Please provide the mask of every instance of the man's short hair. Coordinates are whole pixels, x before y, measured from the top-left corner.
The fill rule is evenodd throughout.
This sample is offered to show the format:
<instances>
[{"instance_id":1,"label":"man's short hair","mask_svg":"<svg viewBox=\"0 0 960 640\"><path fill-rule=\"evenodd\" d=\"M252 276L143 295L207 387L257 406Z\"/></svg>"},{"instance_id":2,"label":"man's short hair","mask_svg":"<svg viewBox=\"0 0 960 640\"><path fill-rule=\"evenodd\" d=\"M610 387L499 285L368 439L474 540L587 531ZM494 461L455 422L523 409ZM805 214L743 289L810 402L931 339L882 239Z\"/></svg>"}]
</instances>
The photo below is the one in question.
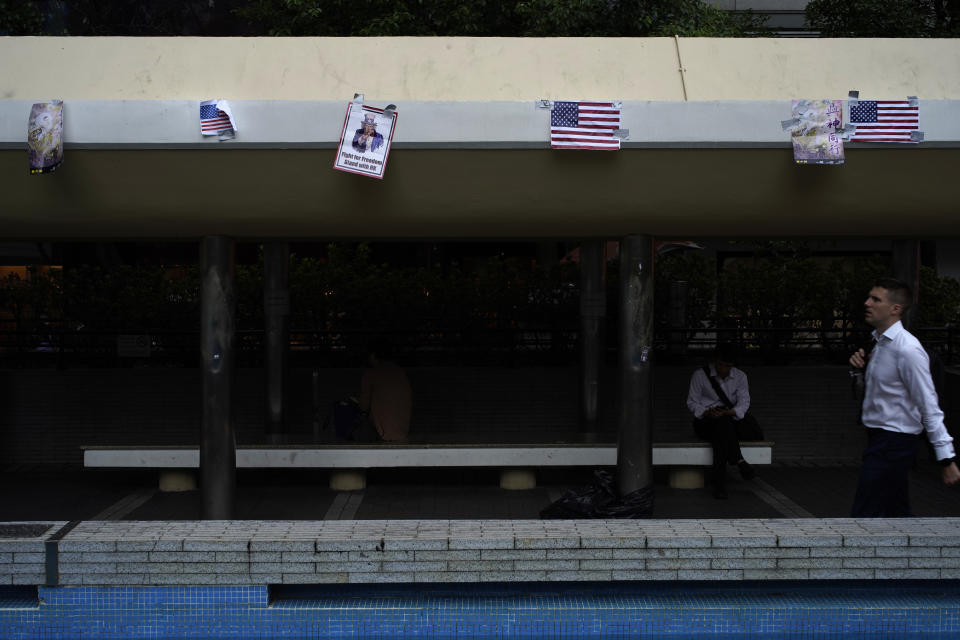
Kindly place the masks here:
<instances>
[{"instance_id":1,"label":"man's short hair","mask_svg":"<svg viewBox=\"0 0 960 640\"><path fill-rule=\"evenodd\" d=\"M894 278L886 277L875 280L874 287L881 288L887 291L890 302L900 305L905 311L913 304L913 294L909 285L904 282Z\"/></svg>"},{"instance_id":2,"label":"man's short hair","mask_svg":"<svg viewBox=\"0 0 960 640\"><path fill-rule=\"evenodd\" d=\"M736 345L732 343L719 343L716 349L715 354L716 361L730 363L736 363L737 360L738 350Z\"/></svg>"}]
</instances>

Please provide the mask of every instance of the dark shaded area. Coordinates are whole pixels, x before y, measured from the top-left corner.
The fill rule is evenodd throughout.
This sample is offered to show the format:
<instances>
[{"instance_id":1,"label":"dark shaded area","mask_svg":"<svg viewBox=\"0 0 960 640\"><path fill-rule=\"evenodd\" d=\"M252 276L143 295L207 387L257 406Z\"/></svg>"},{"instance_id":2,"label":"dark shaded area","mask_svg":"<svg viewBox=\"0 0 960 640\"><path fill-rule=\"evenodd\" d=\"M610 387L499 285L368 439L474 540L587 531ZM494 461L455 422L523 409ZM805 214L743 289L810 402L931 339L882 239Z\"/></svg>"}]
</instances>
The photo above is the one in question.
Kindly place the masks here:
<instances>
[{"instance_id":1,"label":"dark shaded area","mask_svg":"<svg viewBox=\"0 0 960 640\"><path fill-rule=\"evenodd\" d=\"M732 36L755 35L765 31L766 16L756 16L751 11L726 12L696 0L532 0L525 2L482 1L466 3L449 0L330 0L318 3L282 0L18 0L0 3L0 35L145 36L592 36Z\"/></svg>"},{"instance_id":2,"label":"dark shaded area","mask_svg":"<svg viewBox=\"0 0 960 640\"><path fill-rule=\"evenodd\" d=\"M617 489L615 477L609 471L602 469L594 472L593 480L588 486L569 491L540 512L540 518L545 519L623 518L631 519L650 517L654 514L654 486L647 486L622 496Z\"/></svg>"},{"instance_id":3,"label":"dark shaded area","mask_svg":"<svg viewBox=\"0 0 960 640\"><path fill-rule=\"evenodd\" d=\"M62 520L68 521L89 519L138 489L147 486L156 486L156 473L120 470L112 471L90 470L86 471L26 470L19 471L8 469L0 475L0 521L39 521Z\"/></svg>"},{"instance_id":4,"label":"dark shaded area","mask_svg":"<svg viewBox=\"0 0 960 640\"><path fill-rule=\"evenodd\" d=\"M806 7L807 25L824 37L836 38L853 37L889 38L902 37L928 37L947 38L960 36L960 3L956 0L812 0Z\"/></svg>"},{"instance_id":5,"label":"dark shaded area","mask_svg":"<svg viewBox=\"0 0 960 640\"><path fill-rule=\"evenodd\" d=\"M581 488L591 480L592 471L556 469L538 471L538 486L533 490L513 491L499 489L497 470L444 469L370 470L367 487L363 492L335 492L329 489L326 470L242 470L238 474L236 519L322 520L338 495L359 501L355 519L537 519L541 511L568 490ZM714 500L709 486L702 489L670 489L665 468L654 469L655 518L703 519L795 517L780 512L757 481L767 484L797 506L819 518L848 517L860 466L853 464L796 463L757 467L757 480L745 482L731 472L728 479L729 500ZM116 470L91 470L70 473L0 472L0 521L87 520L133 493L157 488L157 473ZM941 484L938 465L922 458L910 478L911 505L917 517L960 517L960 490ZM178 493L155 493L150 500L122 517L126 520L187 520L200 519L199 491ZM334 517L345 517L335 509Z\"/></svg>"},{"instance_id":6,"label":"dark shaded area","mask_svg":"<svg viewBox=\"0 0 960 640\"><path fill-rule=\"evenodd\" d=\"M358 366L366 343L389 335L404 366L471 365L564 366L578 363L581 307L579 248L575 242L387 242L291 243L289 265L289 364L294 367ZM197 367L200 317L199 246L188 243L117 243L0 244L0 272L0 364L8 368ZM862 317L863 296L877 276L890 272L889 255L881 251L851 254L817 251L803 241L755 241L753 250L708 252L677 249L655 257L654 363L696 363L721 340L739 345L743 364L845 363L851 349L869 339ZM265 366L264 251L258 243L236 243L236 353L239 367ZM960 282L921 266L918 336L949 365L960 351ZM593 297L607 301L595 321L605 339L604 362L614 365L618 353L619 273L615 242L606 242L604 282Z\"/></svg>"},{"instance_id":7,"label":"dark shaded area","mask_svg":"<svg viewBox=\"0 0 960 640\"><path fill-rule=\"evenodd\" d=\"M398 519L420 520L439 519L528 519L534 517L537 512L548 500L546 488L538 488L530 490L508 491L499 488L494 480L492 484L444 486L440 484L424 485L368 485L355 518L363 520Z\"/></svg>"},{"instance_id":8,"label":"dark shaded area","mask_svg":"<svg viewBox=\"0 0 960 640\"><path fill-rule=\"evenodd\" d=\"M322 520L336 495L327 485L327 474L322 470L310 472L258 471L240 470L237 486L235 490L236 504L231 518L241 520ZM157 493L143 505L124 516L124 520L201 520L201 492L197 490L173 493Z\"/></svg>"},{"instance_id":9,"label":"dark shaded area","mask_svg":"<svg viewBox=\"0 0 960 640\"><path fill-rule=\"evenodd\" d=\"M46 533L51 528L49 525L33 524L0 524L0 539L7 538L26 538L39 537Z\"/></svg>"},{"instance_id":10,"label":"dark shaded area","mask_svg":"<svg viewBox=\"0 0 960 640\"><path fill-rule=\"evenodd\" d=\"M828 602L838 604L861 599L930 596L944 599L945 605L960 596L960 581L898 580L812 580L808 581L748 580L728 582L718 581L644 581L594 582L505 582L448 584L436 583L400 584L270 585L270 602L282 606L296 606L298 600L306 606L325 600L339 600L347 598L409 598L413 595L424 598L478 598L565 596L577 599L601 598L686 596L693 598L712 598L717 606L729 598L729 603L743 606L745 599L769 599L770 607L776 607L775 600L790 599L778 606L792 608L805 601L812 605ZM528 605L534 608L543 605L540 599ZM378 606L389 606L379 602Z\"/></svg>"},{"instance_id":11,"label":"dark shaded area","mask_svg":"<svg viewBox=\"0 0 960 640\"><path fill-rule=\"evenodd\" d=\"M850 516L850 511L857 485L859 470L859 464L834 465L798 464L778 467L773 474L759 469L759 476L775 488L818 517L827 518L845 518ZM922 458L919 453L920 459L911 473L909 482L910 502L914 515L918 517L960 517L960 490L956 487L944 486L940 478L941 469L937 463Z\"/></svg>"},{"instance_id":12,"label":"dark shaded area","mask_svg":"<svg viewBox=\"0 0 960 640\"><path fill-rule=\"evenodd\" d=\"M39 606L38 588L34 585L16 586L11 586L5 585L0 587L0 608L20 608L35 607Z\"/></svg>"}]
</instances>

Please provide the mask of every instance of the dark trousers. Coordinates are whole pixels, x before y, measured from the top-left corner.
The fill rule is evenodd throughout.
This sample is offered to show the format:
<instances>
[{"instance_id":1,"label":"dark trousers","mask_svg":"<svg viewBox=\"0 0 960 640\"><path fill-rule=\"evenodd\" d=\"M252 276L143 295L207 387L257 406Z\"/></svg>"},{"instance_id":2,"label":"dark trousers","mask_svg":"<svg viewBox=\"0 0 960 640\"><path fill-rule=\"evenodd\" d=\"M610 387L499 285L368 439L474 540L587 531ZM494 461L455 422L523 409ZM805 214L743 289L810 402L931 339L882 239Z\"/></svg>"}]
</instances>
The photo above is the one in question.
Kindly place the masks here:
<instances>
[{"instance_id":1,"label":"dark trousers","mask_svg":"<svg viewBox=\"0 0 960 640\"><path fill-rule=\"evenodd\" d=\"M743 458L739 444L740 440L752 440L757 438L750 426L742 421L735 420L730 416L725 416L718 418L707 418L695 419L693 425L696 436L711 443L713 450L713 480L716 486L722 486L725 482L726 464L735 464Z\"/></svg>"},{"instance_id":2,"label":"dark trousers","mask_svg":"<svg viewBox=\"0 0 960 640\"><path fill-rule=\"evenodd\" d=\"M919 439L919 435L898 433L876 428L867 428L868 443L863 455L863 463L851 513L852 517L912 517L909 505L908 486L909 472L913 464Z\"/></svg>"}]
</instances>

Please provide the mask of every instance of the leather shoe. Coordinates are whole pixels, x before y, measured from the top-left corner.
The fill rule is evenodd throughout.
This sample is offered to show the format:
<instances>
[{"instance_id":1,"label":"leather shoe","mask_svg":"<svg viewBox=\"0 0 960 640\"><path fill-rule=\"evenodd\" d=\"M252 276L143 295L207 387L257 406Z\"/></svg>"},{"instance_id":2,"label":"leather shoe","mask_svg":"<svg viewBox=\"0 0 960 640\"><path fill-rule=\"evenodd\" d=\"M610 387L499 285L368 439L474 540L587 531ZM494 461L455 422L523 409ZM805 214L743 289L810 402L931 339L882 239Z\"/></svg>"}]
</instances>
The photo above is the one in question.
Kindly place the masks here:
<instances>
[{"instance_id":1,"label":"leather shoe","mask_svg":"<svg viewBox=\"0 0 960 640\"><path fill-rule=\"evenodd\" d=\"M714 498L719 499L728 499L728 494L724 486L716 486L713 492Z\"/></svg>"},{"instance_id":2,"label":"leather shoe","mask_svg":"<svg viewBox=\"0 0 960 640\"><path fill-rule=\"evenodd\" d=\"M756 475L756 473L751 466L745 461L740 461L738 465L741 477L746 481L753 479Z\"/></svg>"}]
</instances>

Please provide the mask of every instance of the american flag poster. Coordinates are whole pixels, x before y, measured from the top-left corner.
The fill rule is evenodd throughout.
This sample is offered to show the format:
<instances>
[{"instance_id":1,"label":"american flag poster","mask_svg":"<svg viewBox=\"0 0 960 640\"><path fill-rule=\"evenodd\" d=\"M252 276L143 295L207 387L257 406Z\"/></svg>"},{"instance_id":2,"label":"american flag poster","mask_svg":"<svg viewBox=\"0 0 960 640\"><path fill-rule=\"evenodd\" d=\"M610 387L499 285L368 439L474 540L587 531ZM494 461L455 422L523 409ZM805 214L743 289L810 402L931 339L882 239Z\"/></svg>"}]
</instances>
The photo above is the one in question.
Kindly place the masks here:
<instances>
[{"instance_id":1,"label":"american flag poster","mask_svg":"<svg viewBox=\"0 0 960 640\"><path fill-rule=\"evenodd\" d=\"M551 148L558 149L620 150L620 140L613 132L620 129L620 106L619 102L601 101L556 101L553 106L551 117Z\"/></svg>"},{"instance_id":2,"label":"american flag poster","mask_svg":"<svg viewBox=\"0 0 960 640\"><path fill-rule=\"evenodd\" d=\"M222 138L232 138L237 129L228 102L224 100L208 100L200 103L200 126L202 135L218 135Z\"/></svg>"},{"instance_id":3,"label":"american flag poster","mask_svg":"<svg viewBox=\"0 0 960 640\"><path fill-rule=\"evenodd\" d=\"M911 132L919 132L919 107L917 101L903 100L850 100L850 123L856 125L856 130L849 139L854 142L872 142L917 143L919 139L911 139Z\"/></svg>"}]
</instances>

